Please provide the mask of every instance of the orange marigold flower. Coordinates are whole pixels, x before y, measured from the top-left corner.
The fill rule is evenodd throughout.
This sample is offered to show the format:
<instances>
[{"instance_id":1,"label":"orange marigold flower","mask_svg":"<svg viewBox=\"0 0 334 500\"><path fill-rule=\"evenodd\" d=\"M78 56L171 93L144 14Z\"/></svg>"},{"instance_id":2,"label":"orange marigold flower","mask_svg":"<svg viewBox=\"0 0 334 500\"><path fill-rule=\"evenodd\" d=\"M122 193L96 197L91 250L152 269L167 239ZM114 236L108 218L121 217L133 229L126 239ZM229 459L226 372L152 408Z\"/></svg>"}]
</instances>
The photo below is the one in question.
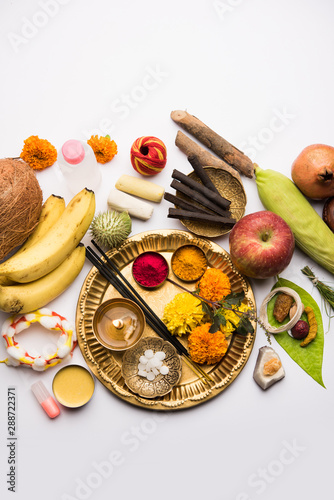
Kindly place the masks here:
<instances>
[{"instance_id":1,"label":"orange marigold flower","mask_svg":"<svg viewBox=\"0 0 334 500\"><path fill-rule=\"evenodd\" d=\"M32 169L37 170L42 170L54 164L57 159L57 150L50 142L45 139L41 139L37 136L31 136L24 141L24 146L20 156Z\"/></svg>"},{"instance_id":2,"label":"orange marigold flower","mask_svg":"<svg viewBox=\"0 0 334 500\"><path fill-rule=\"evenodd\" d=\"M205 299L213 301L218 301L224 298L231 292L231 288L230 281L227 275L220 269L212 268L208 268L205 272L202 278L198 283L199 295Z\"/></svg>"},{"instance_id":3,"label":"orange marigold flower","mask_svg":"<svg viewBox=\"0 0 334 500\"><path fill-rule=\"evenodd\" d=\"M90 138L87 142L92 148L95 154L97 162L103 164L108 162L112 160L117 153L117 146L114 140L110 140L109 134L105 137L95 135Z\"/></svg>"},{"instance_id":4,"label":"orange marigold flower","mask_svg":"<svg viewBox=\"0 0 334 500\"><path fill-rule=\"evenodd\" d=\"M228 342L224 334L220 330L214 333L210 333L209 330L211 326L211 323L205 323L195 328L188 337L188 346L190 355L193 361L200 364L214 364L221 360L228 348Z\"/></svg>"}]
</instances>

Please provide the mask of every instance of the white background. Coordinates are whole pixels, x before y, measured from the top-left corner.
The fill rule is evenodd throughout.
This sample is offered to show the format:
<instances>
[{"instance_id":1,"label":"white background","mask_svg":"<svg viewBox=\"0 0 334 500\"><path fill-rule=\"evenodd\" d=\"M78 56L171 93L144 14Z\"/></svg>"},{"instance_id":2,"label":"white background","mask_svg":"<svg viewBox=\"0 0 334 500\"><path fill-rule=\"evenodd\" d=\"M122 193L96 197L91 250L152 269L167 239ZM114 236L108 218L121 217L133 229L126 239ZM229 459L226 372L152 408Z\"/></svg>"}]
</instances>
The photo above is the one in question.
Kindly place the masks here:
<instances>
[{"instance_id":1,"label":"white background","mask_svg":"<svg viewBox=\"0 0 334 500\"><path fill-rule=\"evenodd\" d=\"M1 42L1 124L0 157L19 156L25 138L36 134L58 147L69 138L87 139L92 133L109 134L117 142L119 152L110 164L100 166L104 182L96 192L97 211L106 210L108 193L121 173L136 175L129 161L130 144L141 135L155 135L165 142L168 152L167 166L153 181L168 188L172 169L191 172L185 155L173 144L178 128L170 118L171 110L187 109L265 168L272 168L290 176L291 163L304 147L313 143L333 144L333 24L334 6L330 0L221 0L117 1L2 0L0 10ZM267 343L263 330L258 329L255 345L247 365L230 387L213 400L183 412L156 414L123 403L97 381L93 400L80 411L62 411L58 418L50 421L30 392L31 383L42 378L49 390L57 368L41 374L0 364L0 498L50 500L128 498L165 500L185 496L215 500L279 500L297 495L304 500L328 497L332 484L334 364L333 326L325 337L323 372L325 390L305 373L274 343L287 373L284 380L263 392L252 379L258 349ZM8 453L7 444L7 387L16 385L17 403L16 493L7 492ZM299 271L305 265L311 265L320 279L333 283L333 277L296 249L292 262L282 275L308 290L320 304L319 294ZM74 323L77 297L90 265L87 261L79 277L65 293L50 305ZM155 206L152 218L147 223L133 219L132 235L149 229L184 228L178 221L167 219L168 202ZM72 199L55 166L37 174L45 199L53 193ZM263 209L254 179L242 178L248 199L246 214ZM252 282L258 306L274 284L274 279ZM111 471L112 452L118 451L122 462ZM214 240L228 251L228 235ZM72 360L85 365L79 347ZM321 214L322 202L313 204ZM325 331L329 322L323 313ZM7 315L0 313L0 324Z\"/></svg>"}]
</instances>

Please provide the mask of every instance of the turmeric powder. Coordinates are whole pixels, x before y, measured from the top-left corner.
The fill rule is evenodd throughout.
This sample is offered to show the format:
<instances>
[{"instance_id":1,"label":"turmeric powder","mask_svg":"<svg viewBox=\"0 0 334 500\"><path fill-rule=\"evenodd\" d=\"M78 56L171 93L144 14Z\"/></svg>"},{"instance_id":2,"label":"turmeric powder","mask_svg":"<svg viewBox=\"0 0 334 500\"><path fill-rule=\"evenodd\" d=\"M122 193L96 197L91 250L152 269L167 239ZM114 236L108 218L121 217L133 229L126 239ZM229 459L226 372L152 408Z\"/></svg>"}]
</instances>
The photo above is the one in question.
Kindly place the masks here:
<instances>
[{"instance_id":1,"label":"turmeric powder","mask_svg":"<svg viewBox=\"0 0 334 500\"><path fill-rule=\"evenodd\" d=\"M305 307L305 312L307 315L307 320L309 324L309 331L307 336L300 344L301 347L304 347L308 345L316 336L318 327L316 317L315 319L315 314L312 308L310 307Z\"/></svg>"},{"instance_id":2,"label":"turmeric powder","mask_svg":"<svg viewBox=\"0 0 334 500\"><path fill-rule=\"evenodd\" d=\"M204 253L200 248L195 245L184 245L176 250L173 255L171 261L172 269L175 275L180 279L186 281L194 281L200 278L204 273L207 267L207 260Z\"/></svg>"}]
</instances>

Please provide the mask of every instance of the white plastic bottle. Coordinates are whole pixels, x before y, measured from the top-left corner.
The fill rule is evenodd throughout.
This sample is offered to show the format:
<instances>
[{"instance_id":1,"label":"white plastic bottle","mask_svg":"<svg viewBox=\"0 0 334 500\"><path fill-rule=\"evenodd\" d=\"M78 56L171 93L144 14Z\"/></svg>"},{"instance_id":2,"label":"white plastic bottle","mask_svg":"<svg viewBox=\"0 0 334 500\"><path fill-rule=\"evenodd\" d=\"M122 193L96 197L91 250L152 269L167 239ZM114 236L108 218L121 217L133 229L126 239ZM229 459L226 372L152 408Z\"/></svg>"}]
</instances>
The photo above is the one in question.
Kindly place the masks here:
<instances>
[{"instance_id":1,"label":"white plastic bottle","mask_svg":"<svg viewBox=\"0 0 334 500\"><path fill-rule=\"evenodd\" d=\"M86 142L77 140L68 140L63 144L62 148L58 151L58 155L57 159L59 167L70 190L75 194L85 188L85 187L94 191L99 185L101 181L101 173L93 150Z\"/></svg>"}]
</instances>

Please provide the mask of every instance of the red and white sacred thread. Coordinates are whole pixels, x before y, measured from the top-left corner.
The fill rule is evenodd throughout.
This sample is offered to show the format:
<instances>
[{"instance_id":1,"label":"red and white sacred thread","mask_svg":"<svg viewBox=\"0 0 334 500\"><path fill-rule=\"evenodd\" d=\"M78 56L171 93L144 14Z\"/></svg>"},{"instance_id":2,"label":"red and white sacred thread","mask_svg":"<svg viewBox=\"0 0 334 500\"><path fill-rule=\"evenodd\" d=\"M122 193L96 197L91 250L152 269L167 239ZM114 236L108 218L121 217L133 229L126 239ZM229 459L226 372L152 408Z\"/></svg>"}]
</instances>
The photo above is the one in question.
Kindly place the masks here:
<instances>
[{"instance_id":1,"label":"red and white sacred thread","mask_svg":"<svg viewBox=\"0 0 334 500\"><path fill-rule=\"evenodd\" d=\"M165 167L167 159L167 152L165 144L158 138L151 136L144 136L137 139L132 145L130 157L133 168L139 173L146 176L151 176L160 172Z\"/></svg>"}]
</instances>

